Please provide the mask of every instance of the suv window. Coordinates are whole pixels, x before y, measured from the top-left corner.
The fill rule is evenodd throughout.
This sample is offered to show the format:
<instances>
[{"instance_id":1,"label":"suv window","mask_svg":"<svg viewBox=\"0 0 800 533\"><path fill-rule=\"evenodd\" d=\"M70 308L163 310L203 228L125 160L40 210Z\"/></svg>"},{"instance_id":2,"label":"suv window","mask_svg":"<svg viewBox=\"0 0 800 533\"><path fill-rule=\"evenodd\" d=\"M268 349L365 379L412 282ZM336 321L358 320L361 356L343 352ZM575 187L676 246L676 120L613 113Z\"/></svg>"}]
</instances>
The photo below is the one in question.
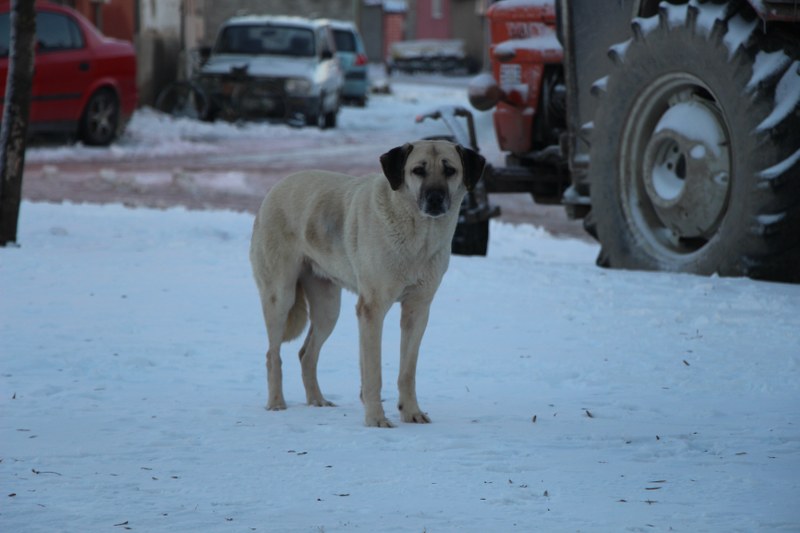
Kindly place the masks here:
<instances>
[{"instance_id":1,"label":"suv window","mask_svg":"<svg viewBox=\"0 0 800 533\"><path fill-rule=\"evenodd\" d=\"M314 32L310 29L292 26L262 25L234 25L226 27L220 35L215 49L215 53L244 54L272 54L305 57L315 56Z\"/></svg>"},{"instance_id":2,"label":"suv window","mask_svg":"<svg viewBox=\"0 0 800 533\"><path fill-rule=\"evenodd\" d=\"M355 37L351 31L346 30L334 29L334 37L337 51L342 52L357 52L356 46Z\"/></svg>"},{"instance_id":3,"label":"suv window","mask_svg":"<svg viewBox=\"0 0 800 533\"><path fill-rule=\"evenodd\" d=\"M79 49L84 47L83 37L76 23L69 17L58 13L38 12L36 22L36 33L37 51L42 52L49 51ZM9 53L10 39L9 13L0 14L0 56L5 56Z\"/></svg>"}]
</instances>

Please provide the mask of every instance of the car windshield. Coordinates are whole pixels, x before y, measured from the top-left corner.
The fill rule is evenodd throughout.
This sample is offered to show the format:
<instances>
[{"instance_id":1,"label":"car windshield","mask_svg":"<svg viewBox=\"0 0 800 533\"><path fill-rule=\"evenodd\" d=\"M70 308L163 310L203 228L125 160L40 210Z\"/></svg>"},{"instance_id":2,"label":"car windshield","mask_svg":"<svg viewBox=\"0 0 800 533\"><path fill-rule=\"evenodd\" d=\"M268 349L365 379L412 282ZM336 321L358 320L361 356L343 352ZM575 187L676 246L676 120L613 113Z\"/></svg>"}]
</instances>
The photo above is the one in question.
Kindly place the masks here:
<instances>
[{"instance_id":1,"label":"car windshield","mask_svg":"<svg viewBox=\"0 0 800 533\"><path fill-rule=\"evenodd\" d=\"M225 28L220 35L215 48L215 53L256 55L265 54L310 57L315 55L314 34L311 29L292 26L286 26L267 24L252 25L232 25Z\"/></svg>"}]
</instances>

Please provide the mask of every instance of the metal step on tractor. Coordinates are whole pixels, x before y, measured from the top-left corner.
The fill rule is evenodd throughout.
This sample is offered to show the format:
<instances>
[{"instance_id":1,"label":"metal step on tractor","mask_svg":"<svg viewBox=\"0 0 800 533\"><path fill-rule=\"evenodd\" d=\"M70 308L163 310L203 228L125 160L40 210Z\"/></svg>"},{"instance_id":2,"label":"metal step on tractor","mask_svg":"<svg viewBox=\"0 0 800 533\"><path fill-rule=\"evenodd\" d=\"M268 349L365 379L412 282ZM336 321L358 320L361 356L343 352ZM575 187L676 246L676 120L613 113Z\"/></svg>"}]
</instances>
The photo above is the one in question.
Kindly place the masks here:
<instances>
[{"instance_id":1,"label":"metal step on tractor","mask_svg":"<svg viewBox=\"0 0 800 533\"><path fill-rule=\"evenodd\" d=\"M470 102L478 110L494 109L494 125L499 146L507 154L505 166L492 166L485 172L485 193L530 192L536 202L564 204L570 217L583 218L585 229L602 244L597 263L605 267L740 276L800 283L800 0L623 0L599 3L595 0L512 0L498 2L489 8L491 72L474 78L469 87ZM473 243L466 253L486 252L479 240L488 237L488 218L494 214L485 196L471 199L473 206L462 230L461 242ZM450 123L456 141L477 148L469 109L446 108L431 114ZM467 117L468 129L461 128L459 117Z\"/></svg>"}]
</instances>

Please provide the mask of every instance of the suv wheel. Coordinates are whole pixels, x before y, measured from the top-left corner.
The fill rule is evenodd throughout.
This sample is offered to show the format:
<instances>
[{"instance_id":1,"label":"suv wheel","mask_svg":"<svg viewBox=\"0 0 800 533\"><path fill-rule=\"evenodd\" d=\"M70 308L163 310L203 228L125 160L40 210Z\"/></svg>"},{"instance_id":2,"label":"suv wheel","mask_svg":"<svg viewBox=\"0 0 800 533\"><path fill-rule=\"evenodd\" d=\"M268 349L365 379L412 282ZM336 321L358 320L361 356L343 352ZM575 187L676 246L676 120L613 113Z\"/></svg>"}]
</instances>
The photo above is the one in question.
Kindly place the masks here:
<instances>
[{"instance_id":1,"label":"suv wheel","mask_svg":"<svg viewBox=\"0 0 800 533\"><path fill-rule=\"evenodd\" d=\"M338 109L334 109L324 115L324 129L336 128L337 124L337 119Z\"/></svg>"},{"instance_id":2,"label":"suv wheel","mask_svg":"<svg viewBox=\"0 0 800 533\"><path fill-rule=\"evenodd\" d=\"M316 110L309 112L306 116L306 124L309 126L315 126L321 129L325 129L325 117L322 106L321 100Z\"/></svg>"}]
</instances>

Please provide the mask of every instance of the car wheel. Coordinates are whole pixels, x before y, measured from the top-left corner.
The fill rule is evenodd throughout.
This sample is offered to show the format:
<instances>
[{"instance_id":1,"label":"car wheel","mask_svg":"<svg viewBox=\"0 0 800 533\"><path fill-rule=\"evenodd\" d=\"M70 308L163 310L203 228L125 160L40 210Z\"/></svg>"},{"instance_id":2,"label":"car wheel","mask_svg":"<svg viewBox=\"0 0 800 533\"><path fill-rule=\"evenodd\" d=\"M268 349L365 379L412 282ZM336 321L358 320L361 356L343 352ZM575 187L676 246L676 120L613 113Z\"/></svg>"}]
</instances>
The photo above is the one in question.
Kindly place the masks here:
<instances>
[{"instance_id":1,"label":"car wheel","mask_svg":"<svg viewBox=\"0 0 800 533\"><path fill-rule=\"evenodd\" d=\"M320 129L325 130L323 129L335 128L337 123L337 116L339 108L339 98L337 95L335 107L325 112L325 100L327 96L324 93L320 98L320 104L318 120L317 124Z\"/></svg>"},{"instance_id":2,"label":"car wheel","mask_svg":"<svg viewBox=\"0 0 800 533\"><path fill-rule=\"evenodd\" d=\"M337 127L337 121L338 109L335 109L325 114L324 123L324 129L332 129Z\"/></svg>"},{"instance_id":3,"label":"car wheel","mask_svg":"<svg viewBox=\"0 0 800 533\"><path fill-rule=\"evenodd\" d=\"M710 18L712 6L662 6L656 25L647 19L633 21L633 40L611 49L610 55L617 65L608 77L595 84L593 91L603 99L594 121L590 159L592 215L602 250L597 263L609 267L754 277L787 281L800 281L800 182L789 179L800 167L800 116L797 112L800 99L777 98L783 87L795 87L800 82L799 63L781 51L765 52L757 25L736 17L727 23L719 20L712 26L698 22ZM771 69L755 68L769 61ZM738 27L728 32L728 24Z\"/></svg>"},{"instance_id":4,"label":"car wheel","mask_svg":"<svg viewBox=\"0 0 800 533\"><path fill-rule=\"evenodd\" d=\"M87 145L104 146L110 144L116 137L119 123L120 107L119 102L114 92L109 89L100 89L92 95L87 104L83 114L80 126L80 137Z\"/></svg>"},{"instance_id":5,"label":"car wheel","mask_svg":"<svg viewBox=\"0 0 800 533\"><path fill-rule=\"evenodd\" d=\"M321 101L319 105L313 112L308 112L306 115L306 124L309 126L315 126L321 129L325 129L325 116L322 107Z\"/></svg>"}]
</instances>

